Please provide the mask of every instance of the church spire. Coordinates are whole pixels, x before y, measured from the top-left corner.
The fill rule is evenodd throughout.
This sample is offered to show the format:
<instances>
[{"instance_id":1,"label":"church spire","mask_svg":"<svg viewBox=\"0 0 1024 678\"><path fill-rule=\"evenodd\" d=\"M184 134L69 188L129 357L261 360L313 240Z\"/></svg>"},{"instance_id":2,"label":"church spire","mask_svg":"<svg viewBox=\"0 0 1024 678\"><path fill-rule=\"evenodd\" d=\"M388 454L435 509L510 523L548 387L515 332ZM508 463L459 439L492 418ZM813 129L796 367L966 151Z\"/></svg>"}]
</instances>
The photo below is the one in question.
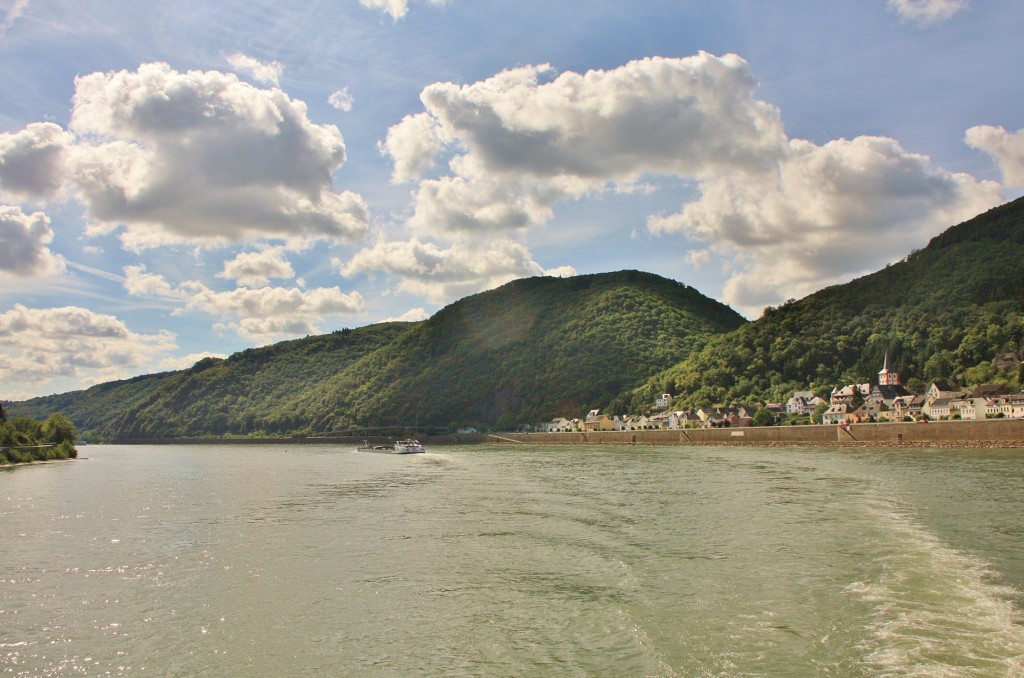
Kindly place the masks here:
<instances>
[{"instance_id":1,"label":"church spire","mask_svg":"<svg viewBox=\"0 0 1024 678\"><path fill-rule=\"evenodd\" d=\"M878 376L878 385L900 385L900 379L899 374L890 368L890 356L888 351L886 351L884 361L883 367Z\"/></svg>"}]
</instances>

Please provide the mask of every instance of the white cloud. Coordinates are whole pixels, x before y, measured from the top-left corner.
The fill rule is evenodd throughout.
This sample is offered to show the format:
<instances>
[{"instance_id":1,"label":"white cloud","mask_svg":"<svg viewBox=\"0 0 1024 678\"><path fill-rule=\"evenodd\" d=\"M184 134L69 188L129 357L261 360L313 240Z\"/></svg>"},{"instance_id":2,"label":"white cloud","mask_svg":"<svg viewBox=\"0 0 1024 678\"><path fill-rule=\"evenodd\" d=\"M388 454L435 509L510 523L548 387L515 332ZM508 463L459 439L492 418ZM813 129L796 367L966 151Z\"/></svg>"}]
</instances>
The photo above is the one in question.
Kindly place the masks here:
<instances>
[{"instance_id":1,"label":"white cloud","mask_svg":"<svg viewBox=\"0 0 1024 678\"><path fill-rule=\"evenodd\" d=\"M36 199L43 200L56 197L61 191L68 177L67 161L69 148L74 138L55 123L32 123L20 132L0 134L0 186L6 199Z\"/></svg>"},{"instance_id":2,"label":"white cloud","mask_svg":"<svg viewBox=\"0 0 1024 678\"><path fill-rule=\"evenodd\" d=\"M305 104L291 99L278 89L263 90L238 80L237 76L212 71L179 73L162 63L149 63L134 72L95 73L78 78L70 126L74 139L52 124L32 124L19 134L0 136L0 174L4 190L39 198L52 197L64 181L85 205L91 235L121 230L122 245L133 251L179 243L215 246L235 242L276 240L292 243L317 239L352 240L366 234L368 213L364 200L352 191L333 191L331 173L346 160L344 141L337 127L310 123Z\"/></svg>"},{"instance_id":3,"label":"white cloud","mask_svg":"<svg viewBox=\"0 0 1024 678\"><path fill-rule=\"evenodd\" d=\"M972 147L984 151L992 156L996 161L1007 185L1024 186L1024 128L1015 132L1008 132L1005 128L986 125L980 125L968 129L965 136L966 143Z\"/></svg>"},{"instance_id":4,"label":"white cloud","mask_svg":"<svg viewBox=\"0 0 1024 678\"><path fill-rule=\"evenodd\" d=\"M394 161L393 181L419 180L409 226L419 238L521 231L549 222L559 201L641 185L645 176L665 175L698 185L702 196L674 215L650 217L648 226L654 233L683 233L690 239L709 242L731 276L725 286L725 300L754 315L763 307L864 273L899 257L948 226L1001 202L998 185L931 167L929 158L905 151L894 139L866 136L819 145L786 137L779 110L754 96L757 83L743 58L702 53L685 59L654 58L631 62L615 70L552 75L546 66L510 69L484 81L461 86L440 82L422 90L424 110L392 127L382 148ZM358 254L348 266L367 271L374 264L408 277L403 285L411 291L421 287L436 298L446 285L433 285L414 267L394 266L396 260L412 261L417 242L376 247ZM424 175L447 153L449 174L435 178ZM690 256L690 263L708 261L709 252ZM531 268L512 262L505 272ZM510 261L530 261L528 253ZM459 260L454 247L446 257Z\"/></svg>"},{"instance_id":5,"label":"white cloud","mask_svg":"<svg viewBox=\"0 0 1024 678\"><path fill-rule=\"evenodd\" d=\"M317 324L332 316L360 313L365 309L365 302L359 292L344 293L338 287L305 289L266 286L257 288L240 287L229 291L215 291L198 281L190 281L174 286L159 274L146 273L144 266L130 266L125 268L125 288L132 296L153 296L184 301L184 307L175 312L179 315L189 311L207 313L232 322L222 325L230 328L249 338L270 338L291 335L315 334L319 332Z\"/></svg>"},{"instance_id":6,"label":"white cloud","mask_svg":"<svg viewBox=\"0 0 1024 678\"><path fill-rule=\"evenodd\" d=\"M53 233L48 216L41 212L35 212L30 215L25 215L19 207L0 204L0 279L6 275L20 277L38 277L64 273L65 263L62 258L51 251L48 246L53 240Z\"/></svg>"},{"instance_id":7,"label":"white cloud","mask_svg":"<svg viewBox=\"0 0 1024 678\"><path fill-rule=\"evenodd\" d=\"M401 122L389 128L385 142L379 145L379 150L382 154L390 155L394 162L392 177L393 182L400 183L416 179L434 165L434 157L443 150L443 143L440 137L440 126L434 117L426 113L406 116Z\"/></svg>"},{"instance_id":8,"label":"white cloud","mask_svg":"<svg viewBox=\"0 0 1024 678\"><path fill-rule=\"evenodd\" d=\"M724 301L753 316L764 306L807 294L829 284L841 282L878 268L927 241L933 235L1000 202L998 185L931 168L928 157L908 153L895 140L879 137L859 137L852 140L841 139L821 146L795 139L784 161L768 172L707 176L701 183L702 197L674 215L650 218L649 225L654 232L680 232L694 239L710 242L715 253L731 258L733 272L725 287Z\"/></svg>"},{"instance_id":9,"label":"white cloud","mask_svg":"<svg viewBox=\"0 0 1024 678\"><path fill-rule=\"evenodd\" d=\"M291 279L296 276L290 262L285 258L283 248L269 248L258 252L249 252L241 253L232 260L225 262L222 272L218 273L217 277L236 281L240 285L251 287L262 287L268 285L270 278Z\"/></svg>"},{"instance_id":10,"label":"white cloud","mask_svg":"<svg viewBox=\"0 0 1024 678\"><path fill-rule=\"evenodd\" d=\"M206 358L216 358L223 359L227 357L225 354L219 354L207 352L202 352L181 356L169 357L160 361L157 367L161 371L178 371L190 368L200 361Z\"/></svg>"},{"instance_id":11,"label":"white cloud","mask_svg":"<svg viewBox=\"0 0 1024 678\"><path fill-rule=\"evenodd\" d=\"M427 111L407 118L390 130L384 148L395 162L394 181L410 180L422 174L442 148L456 149L451 164L453 175L421 181L411 225L422 231L487 231L524 228L548 221L555 202L622 186L626 191L645 173L670 173L690 176L774 163L783 154L786 140L776 108L753 97L756 82L742 59L734 55L719 57L703 53L686 59L652 58L631 62L615 70L560 74L548 83L541 80L550 74L549 66L514 68L481 82L462 86L446 83L430 85L420 94Z\"/></svg>"},{"instance_id":12,"label":"white cloud","mask_svg":"<svg viewBox=\"0 0 1024 678\"><path fill-rule=\"evenodd\" d=\"M59 308L33 309L16 303L12 309L0 315L0 382L7 388L20 383L35 392L56 379L71 378L81 383L98 383L137 374L139 369L151 364L160 355L176 349L174 334L166 332L148 335L133 332L120 320L115 317L72 306Z\"/></svg>"},{"instance_id":13,"label":"white cloud","mask_svg":"<svg viewBox=\"0 0 1024 678\"><path fill-rule=\"evenodd\" d=\"M323 316L355 313L363 310L365 304L359 292L345 294L338 287L318 288L306 291L296 288L264 287L256 289L242 288L224 292L213 291L200 283L192 282L184 285L192 291L187 302L188 308L222 316L237 315L264 320L278 318L304 317L317 319Z\"/></svg>"},{"instance_id":14,"label":"white cloud","mask_svg":"<svg viewBox=\"0 0 1024 678\"><path fill-rule=\"evenodd\" d=\"M404 17L408 11L408 0L359 0L361 4L365 7L373 9L379 9L390 15L395 20ZM426 0L428 5L439 6L447 4L448 0Z\"/></svg>"},{"instance_id":15,"label":"white cloud","mask_svg":"<svg viewBox=\"0 0 1024 678\"><path fill-rule=\"evenodd\" d=\"M333 107L339 110L346 112L351 111L354 103L354 99L350 94L347 87L342 87L331 94L328 99L328 103Z\"/></svg>"},{"instance_id":16,"label":"white cloud","mask_svg":"<svg viewBox=\"0 0 1024 678\"><path fill-rule=\"evenodd\" d=\"M396 317L385 318L382 322L415 322L428 319L430 315L426 310L420 307L411 309Z\"/></svg>"},{"instance_id":17,"label":"white cloud","mask_svg":"<svg viewBox=\"0 0 1024 678\"><path fill-rule=\"evenodd\" d=\"M545 275L569 276L576 273L571 267L562 267L548 271L532 259L530 253L522 244L508 240L495 239L480 245L472 245L461 241L446 249L414 239L408 242L382 242L358 252L346 264L337 259L332 262L344 276L381 271L402 277L399 288L407 292L425 297L433 303L442 303L484 290L494 288L517 278Z\"/></svg>"},{"instance_id":18,"label":"white cloud","mask_svg":"<svg viewBox=\"0 0 1024 678\"><path fill-rule=\"evenodd\" d=\"M28 5L31 0L14 0L8 9L0 26L0 37L3 37L14 24Z\"/></svg>"},{"instance_id":19,"label":"white cloud","mask_svg":"<svg viewBox=\"0 0 1024 678\"><path fill-rule=\"evenodd\" d=\"M124 268L125 277L123 283L124 288L131 296L150 297L156 297L170 299L182 299L188 296L187 291L174 288L161 274L147 273L145 265L131 265Z\"/></svg>"},{"instance_id":20,"label":"white cloud","mask_svg":"<svg viewBox=\"0 0 1024 678\"><path fill-rule=\"evenodd\" d=\"M888 6L906 21L923 25L927 25L948 19L968 6L968 0L888 0Z\"/></svg>"},{"instance_id":21,"label":"white cloud","mask_svg":"<svg viewBox=\"0 0 1024 678\"><path fill-rule=\"evenodd\" d=\"M276 88L279 84L280 76L283 70L283 65L276 61L268 63L263 63L252 57L240 53L236 53L227 57L227 62L237 71L249 73L256 81L265 84L273 84Z\"/></svg>"}]
</instances>

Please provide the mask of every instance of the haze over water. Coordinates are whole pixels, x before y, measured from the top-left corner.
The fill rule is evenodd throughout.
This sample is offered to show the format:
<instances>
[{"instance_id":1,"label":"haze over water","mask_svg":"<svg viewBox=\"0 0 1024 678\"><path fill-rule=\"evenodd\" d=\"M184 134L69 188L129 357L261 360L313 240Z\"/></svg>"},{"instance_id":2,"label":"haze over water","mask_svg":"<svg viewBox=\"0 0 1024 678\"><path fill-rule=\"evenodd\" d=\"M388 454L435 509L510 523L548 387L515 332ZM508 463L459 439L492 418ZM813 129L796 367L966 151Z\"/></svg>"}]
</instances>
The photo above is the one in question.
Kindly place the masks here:
<instances>
[{"instance_id":1,"label":"haze over water","mask_svg":"<svg viewBox=\"0 0 1024 678\"><path fill-rule=\"evenodd\" d=\"M426 455L388 456L329 446L120 447L88 446L79 462L7 469L0 477L0 672L9 675L705 676L1009 676L1024 673L1024 455L1020 451L586 447L432 447Z\"/></svg>"}]
</instances>

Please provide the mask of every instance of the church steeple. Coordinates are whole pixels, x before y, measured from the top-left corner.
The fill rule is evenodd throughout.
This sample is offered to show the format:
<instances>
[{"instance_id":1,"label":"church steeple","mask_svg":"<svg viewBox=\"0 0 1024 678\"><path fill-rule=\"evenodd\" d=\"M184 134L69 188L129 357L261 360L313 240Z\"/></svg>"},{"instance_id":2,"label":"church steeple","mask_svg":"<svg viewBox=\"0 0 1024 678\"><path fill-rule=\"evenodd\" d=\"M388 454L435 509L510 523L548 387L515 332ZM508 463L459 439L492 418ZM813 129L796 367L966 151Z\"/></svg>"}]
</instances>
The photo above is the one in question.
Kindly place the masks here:
<instances>
[{"instance_id":1,"label":"church steeple","mask_svg":"<svg viewBox=\"0 0 1024 678\"><path fill-rule=\"evenodd\" d=\"M886 351L882 370L878 373L878 385L900 385L900 378L899 374L890 368L890 359L889 352Z\"/></svg>"}]
</instances>

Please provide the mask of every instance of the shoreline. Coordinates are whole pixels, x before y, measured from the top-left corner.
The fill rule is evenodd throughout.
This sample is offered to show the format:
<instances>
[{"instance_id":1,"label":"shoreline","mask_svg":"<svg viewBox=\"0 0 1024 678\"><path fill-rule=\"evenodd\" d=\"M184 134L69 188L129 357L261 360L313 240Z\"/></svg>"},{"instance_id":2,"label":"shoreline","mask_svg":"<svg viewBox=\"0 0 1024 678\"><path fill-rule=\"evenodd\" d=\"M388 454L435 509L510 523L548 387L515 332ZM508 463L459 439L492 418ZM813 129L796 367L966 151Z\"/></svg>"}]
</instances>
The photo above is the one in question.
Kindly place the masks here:
<instances>
[{"instance_id":1,"label":"shoreline","mask_svg":"<svg viewBox=\"0 0 1024 678\"><path fill-rule=\"evenodd\" d=\"M896 422L855 424L847 428L831 425L744 427L717 429L673 429L638 431L589 431L579 432L423 435L417 437L426 446L495 444L568 445L583 446L593 444L611 445L736 446L794 447L801 446L865 448L870 447L905 448L1024 448L1024 419L993 419L972 421L934 422L926 424ZM115 445L343 445L384 444L392 442L393 436L320 436L316 437L270 437L130 439L111 441Z\"/></svg>"}]
</instances>

